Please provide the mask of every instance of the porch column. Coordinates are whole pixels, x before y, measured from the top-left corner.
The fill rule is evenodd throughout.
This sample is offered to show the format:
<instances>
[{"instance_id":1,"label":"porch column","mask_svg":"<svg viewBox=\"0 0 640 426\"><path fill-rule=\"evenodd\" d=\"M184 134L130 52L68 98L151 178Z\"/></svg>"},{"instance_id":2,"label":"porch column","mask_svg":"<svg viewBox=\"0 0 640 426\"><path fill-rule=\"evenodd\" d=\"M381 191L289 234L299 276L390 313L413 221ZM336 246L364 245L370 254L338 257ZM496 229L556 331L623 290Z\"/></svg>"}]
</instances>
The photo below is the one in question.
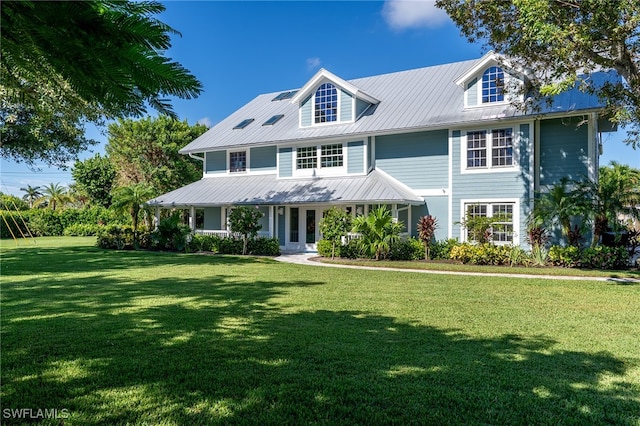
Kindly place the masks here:
<instances>
[{"instance_id":1,"label":"porch column","mask_svg":"<svg viewBox=\"0 0 640 426\"><path fill-rule=\"evenodd\" d=\"M272 239L274 236L274 221L276 220L275 213L275 206L269 206L269 222L268 220L269 226L269 230L268 228L269 235Z\"/></svg>"},{"instance_id":2,"label":"porch column","mask_svg":"<svg viewBox=\"0 0 640 426\"><path fill-rule=\"evenodd\" d=\"M195 232L196 223L195 216L196 214L194 205L190 207L189 216L189 227L191 228L192 232Z\"/></svg>"},{"instance_id":3,"label":"porch column","mask_svg":"<svg viewBox=\"0 0 640 426\"><path fill-rule=\"evenodd\" d=\"M159 206L156 206L155 210L155 214L153 222L153 228L156 229L157 229L160 219L160 210L161 210Z\"/></svg>"}]
</instances>

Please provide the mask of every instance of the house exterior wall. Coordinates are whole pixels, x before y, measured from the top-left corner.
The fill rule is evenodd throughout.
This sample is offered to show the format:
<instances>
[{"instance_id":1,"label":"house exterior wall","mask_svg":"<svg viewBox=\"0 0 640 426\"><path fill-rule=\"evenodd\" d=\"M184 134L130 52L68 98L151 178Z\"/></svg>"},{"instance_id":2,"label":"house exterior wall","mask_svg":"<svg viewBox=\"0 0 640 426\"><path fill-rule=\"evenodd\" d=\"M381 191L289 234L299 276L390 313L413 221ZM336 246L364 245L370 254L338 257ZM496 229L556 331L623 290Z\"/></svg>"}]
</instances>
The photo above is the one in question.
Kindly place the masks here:
<instances>
[{"instance_id":1,"label":"house exterior wall","mask_svg":"<svg viewBox=\"0 0 640 426\"><path fill-rule=\"evenodd\" d=\"M205 157L205 174L222 174L226 173L226 153L225 149L220 151L212 151L206 152Z\"/></svg>"},{"instance_id":2,"label":"house exterior wall","mask_svg":"<svg viewBox=\"0 0 640 426\"><path fill-rule=\"evenodd\" d=\"M347 172L350 174L356 174L365 172L365 146L364 141L356 141L352 142L348 142L346 145L347 155Z\"/></svg>"},{"instance_id":3,"label":"house exterior wall","mask_svg":"<svg viewBox=\"0 0 640 426\"><path fill-rule=\"evenodd\" d=\"M267 147L259 147L250 149L250 170L262 172L263 171L275 171L277 167L277 150L275 146L271 146Z\"/></svg>"},{"instance_id":4,"label":"house exterior wall","mask_svg":"<svg viewBox=\"0 0 640 426\"><path fill-rule=\"evenodd\" d=\"M525 244L526 223L532 201L533 179L531 172L530 156L533 151L533 127L530 122L512 125L516 138L514 149L514 158L518 166L508 171L498 169L474 173L464 172L465 168L462 163L465 138L462 130L451 130L451 156L452 165L451 200L449 224L452 238L456 238L461 241L466 240L459 222L464 219L463 205L474 203L515 203L514 210L514 245L521 245ZM503 123L499 127L506 127ZM472 131L477 129L467 129Z\"/></svg>"},{"instance_id":5,"label":"house exterior wall","mask_svg":"<svg viewBox=\"0 0 640 426\"><path fill-rule=\"evenodd\" d=\"M312 102L313 96L310 96L302 102L300 109L300 125L303 127L307 127L312 125Z\"/></svg>"},{"instance_id":6,"label":"house exterior wall","mask_svg":"<svg viewBox=\"0 0 640 426\"><path fill-rule=\"evenodd\" d=\"M539 146L540 172L539 179L541 187L551 186L559 182L562 177L567 177L572 180L583 180L589 175L589 133L588 124L578 125L581 117L555 119L541 120L540 125Z\"/></svg>"},{"instance_id":7,"label":"house exterior wall","mask_svg":"<svg viewBox=\"0 0 640 426\"><path fill-rule=\"evenodd\" d=\"M432 131L411 133L376 137L375 148L375 167L393 177L413 189L438 189L448 187L448 134L447 130Z\"/></svg>"},{"instance_id":8,"label":"house exterior wall","mask_svg":"<svg viewBox=\"0 0 640 426\"><path fill-rule=\"evenodd\" d=\"M291 177L293 172L293 149L290 147L287 147L278 149L278 177Z\"/></svg>"},{"instance_id":9,"label":"house exterior wall","mask_svg":"<svg viewBox=\"0 0 640 426\"><path fill-rule=\"evenodd\" d=\"M204 229L209 230L219 230L223 229L222 226L222 216L221 207L204 207Z\"/></svg>"},{"instance_id":10,"label":"house exterior wall","mask_svg":"<svg viewBox=\"0 0 640 426\"><path fill-rule=\"evenodd\" d=\"M466 96L467 106L476 106L478 103L478 88L479 84L477 78L473 78L467 85L467 89L465 94Z\"/></svg>"},{"instance_id":11,"label":"house exterior wall","mask_svg":"<svg viewBox=\"0 0 640 426\"><path fill-rule=\"evenodd\" d=\"M353 121L353 99L352 95L347 92L343 90L340 90L341 94L340 101L340 121L344 122Z\"/></svg>"}]
</instances>

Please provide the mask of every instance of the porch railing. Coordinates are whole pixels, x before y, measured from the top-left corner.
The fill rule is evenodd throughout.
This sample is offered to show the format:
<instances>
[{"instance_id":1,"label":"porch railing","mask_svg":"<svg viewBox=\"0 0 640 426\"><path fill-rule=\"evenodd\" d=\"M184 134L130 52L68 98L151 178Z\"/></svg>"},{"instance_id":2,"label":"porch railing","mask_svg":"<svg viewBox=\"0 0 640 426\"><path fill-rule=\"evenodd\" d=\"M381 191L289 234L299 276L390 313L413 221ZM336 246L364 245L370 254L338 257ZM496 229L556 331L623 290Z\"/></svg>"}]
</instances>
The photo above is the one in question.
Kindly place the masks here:
<instances>
[{"instance_id":1,"label":"porch railing","mask_svg":"<svg viewBox=\"0 0 640 426\"><path fill-rule=\"evenodd\" d=\"M213 235L217 236L221 238L225 238L230 237L238 239L242 238L242 233L235 233L230 231L224 230L212 230L196 229L194 233L201 235ZM268 231L258 231L257 236L262 237L269 238L270 236Z\"/></svg>"},{"instance_id":2,"label":"porch railing","mask_svg":"<svg viewBox=\"0 0 640 426\"><path fill-rule=\"evenodd\" d=\"M348 244L350 241L361 238L363 234L359 233L355 233L349 232L351 233L347 233L347 235L342 237L341 242L344 245ZM404 233L400 233L400 239L405 240L409 239L411 235L407 232L402 232Z\"/></svg>"}]
</instances>

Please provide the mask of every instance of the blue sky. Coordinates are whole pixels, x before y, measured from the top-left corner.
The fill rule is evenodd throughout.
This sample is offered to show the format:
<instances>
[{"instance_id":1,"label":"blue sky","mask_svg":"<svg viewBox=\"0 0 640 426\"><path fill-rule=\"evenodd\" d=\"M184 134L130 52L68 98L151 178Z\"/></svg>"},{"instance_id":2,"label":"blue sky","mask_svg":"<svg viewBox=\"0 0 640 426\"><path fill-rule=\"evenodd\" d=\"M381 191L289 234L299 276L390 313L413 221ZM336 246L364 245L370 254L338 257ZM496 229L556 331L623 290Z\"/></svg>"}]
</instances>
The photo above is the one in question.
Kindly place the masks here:
<instances>
[{"instance_id":1,"label":"blue sky","mask_svg":"<svg viewBox=\"0 0 640 426\"><path fill-rule=\"evenodd\" d=\"M476 58L487 52L481 45L468 43L445 14L434 7L431 1L390 1L324 1L320 2L268 1L249 2L197 1L165 2L166 10L159 18L180 32L182 36L174 36L167 56L183 64L204 84L204 92L199 98L191 100L174 100L173 105L180 118L192 124L198 122L214 125L259 94L297 88L301 86L321 67L345 79L349 79ZM22 196L19 187L42 186L52 183L67 185L72 182L70 171L44 167L38 172L2 158L0 191ZM622 143L624 132L604 135L604 154L601 158L601 165L614 160L640 169L640 151L635 151ZM101 143L82 155L81 160L103 151L108 137L95 128L87 128L87 135Z\"/></svg>"}]
</instances>

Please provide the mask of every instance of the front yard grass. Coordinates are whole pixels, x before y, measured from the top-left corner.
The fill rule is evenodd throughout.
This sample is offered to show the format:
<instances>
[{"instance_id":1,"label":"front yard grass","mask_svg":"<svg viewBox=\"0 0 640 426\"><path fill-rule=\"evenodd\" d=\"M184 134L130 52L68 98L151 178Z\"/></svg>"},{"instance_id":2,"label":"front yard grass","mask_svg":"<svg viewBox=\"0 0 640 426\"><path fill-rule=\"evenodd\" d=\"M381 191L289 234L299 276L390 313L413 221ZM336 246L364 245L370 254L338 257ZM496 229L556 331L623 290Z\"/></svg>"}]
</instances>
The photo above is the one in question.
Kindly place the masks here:
<instances>
[{"instance_id":1,"label":"front yard grass","mask_svg":"<svg viewBox=\"0 0 640 426\"><path fill-rule=\"evenodd\" d=\"M283 264L268 258L190 255L169 253L106 251L93 247L93 238L40 238L37 245L2 241L1 302L2 424L21 423L14 415L21 409L58 409L66 419L37 420L50 424L88 425L107 424L603 424L640 425L640 285L605 282L415 274L407 272L357 270Z\"/></svg>"}]
</instances>

